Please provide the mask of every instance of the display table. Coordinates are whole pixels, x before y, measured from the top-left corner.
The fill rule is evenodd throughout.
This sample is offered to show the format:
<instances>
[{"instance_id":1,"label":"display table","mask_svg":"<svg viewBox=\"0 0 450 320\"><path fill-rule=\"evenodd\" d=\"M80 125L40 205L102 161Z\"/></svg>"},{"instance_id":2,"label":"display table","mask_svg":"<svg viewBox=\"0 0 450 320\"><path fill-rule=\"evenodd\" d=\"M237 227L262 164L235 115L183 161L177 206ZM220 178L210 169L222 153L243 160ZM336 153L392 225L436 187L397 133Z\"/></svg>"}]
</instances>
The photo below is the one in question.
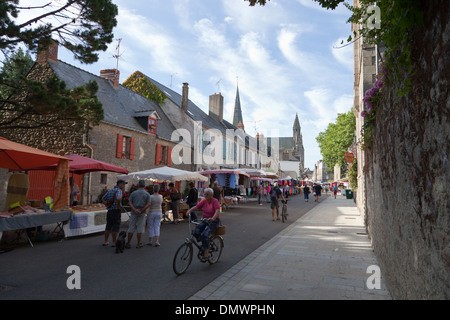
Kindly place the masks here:
<instances>
[{"instance_id":1,"label":"display table","mask_svg":"<svg viewBox=\"0 0 450 320\"><path fill-rule=\"evenodd\" d=\"M106 224L106 217L107 211L104 206L102 207L92 207L82 211L73 210L70 222L63 226L65 237L69 237L80 236L100 232L104 232ZM128 212L124 212L122 215L122 222L127 221L129 218Z\"/></svg>"},{"instance_id":2,"label":"display table","mask_svg":"<svg viewBox=\"0 0 450 320\"><path fill-rule=\"evenodd\" d=\"M49 224L58 223L64 222L70 220L72 212L70 211L62 211L58 212L39 213L33 214L22 214L7 218L0 218L0 232L12 230L26 229L29 228L41 226Z\"/></svg>"},{"instance_id":3,"label":"display table","mask_svg":"<svg viewBox=\"0 0 450 320\"><path fill-rule=\"evenodd\" d=\"M2 231L21 230L37 227L50 224L58 224L54 231L62 228L62 224L67 221L71 219L72 211L61 211L59 212L51 212L28 214L22 214L10 217L4 218L0 218L0 239ZM33 247L33 244L27 234L27 238L31 246ZM19 237L21 232L19 232L17 237Z\"/></svg>"}]
</instances>

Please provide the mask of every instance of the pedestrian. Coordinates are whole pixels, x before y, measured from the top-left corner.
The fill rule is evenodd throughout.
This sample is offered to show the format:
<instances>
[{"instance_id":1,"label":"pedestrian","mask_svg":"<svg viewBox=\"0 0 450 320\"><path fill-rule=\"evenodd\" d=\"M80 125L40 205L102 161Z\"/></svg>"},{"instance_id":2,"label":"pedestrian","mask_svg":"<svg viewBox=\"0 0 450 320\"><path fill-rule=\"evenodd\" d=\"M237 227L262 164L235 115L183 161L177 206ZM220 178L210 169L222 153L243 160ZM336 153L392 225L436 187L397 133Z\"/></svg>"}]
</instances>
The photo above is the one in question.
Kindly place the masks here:
<instances>
[{"instance_id":1,"label":"pedestrian","mask_svg":"<svg viewBox=\"0 0 450 320\"><path fill-rule=\"evenodd\" d=\"M74 178L72 177L69 178L70 188L70 206L74 206L78 205L78 202L77 197L79 193L80 195L80 190L78 185L74 183Z\"/></svg>"},{"instance_id":2,"label":"pedestrian","mask_svg":"<svg viewBox=\"0 0 450 320\"><path fill-rule=\"evenodd\" d=\"M258 204L261 205L262 205L261 200L261 199L263 195L264 190L262 184L263 183L259 184L257 191L258 199Z\"/></svg>"},{"instance_id":3,"label":"pedestrian","mask_svg":"<svg viewBox=\"0 0 450 320\"><path fill-rule=\"evenodd\" d=\"M316 192L317 202L320 203L320 199L322 187L320 184L317 184L316 187Z\"/></svg>"},{"instance_id":4,"label":"pedestrian","mask_svg":"<svg viewBox=\"0 0 450 320\"><path fill-rule=\"evenodd\" d=\"M309 195L311 191L310 190L308 186L306 185L304 188L303 193L304 191L304 196L305 202L309 202Z\"/></svg>"},{"instance_id":5,"label":"pedestrian","mask_svg":"<svg viewBox=\"0 0 450 320\"><path fill-rule=\"evenodd\" d=\"M266 202L269 203L271 202L270 198L271 186L269 183L266 188Z\"/></svg>"},{"instance_id":6,"label":"pedestrian","mask_svg":"<svg viewBox=\"0 0 450 320\"><path fill-rule=\"evenodd\" d=\"M130 248L130 245L134 232L137 232L137 244L136 248L142 248L143 246L141 240L142 234L145 228L145 214L147 209L150 205L150 195L145 189L145 181L141 179L138 183L138 189L131 193L129 198L129 202L131 209L128 232L128 240L124 248Z\"/></svg>"},{"instance_id":7,"label":"pedestrian","mask_svg":"<svg viewBox=\"0 0 450 320\"><path fill-rule=\"evenodd\" d=\"M123 180L118 180L115 187L107 191L102 198L103 203L107 206L107 213L105 231L105 238L103 246L109 246L109 235L112 234L112 246L115 247L116 243L117 235L120 229L121 220L121 216L122 200L123 192L127 183Z\"/></svg>"},{"instance_id":8,"label":"pedestrian","mask_svg":"<svg viewBox=\"0 0 450 320\"><path fill-rule=\"evenodd\" d=\"M333 188L333 193L336 200L336 198L338 190L338 188L336 184Z\"/></svg>"},{"instance_id":9,"label":"pedestrian","mask_svg":"<svg viewBox=\"0 0 450 320\"><path fill-rule=\"evenodd\" d=\"M209 236L211 232L215 230L219 226L220 222L220 205L218 200L214 196L214 191L210 188L206 188L204 192L205 198L200 201L197 205L187 211L188 214L194 211L199 210L203 210L202 221L201 223L197 225L194 234L197 240L202 242L201 247L203 254L201 261L204 262L208 261L209 255Z\"/></svg>"},{"instance_id":10,"label":"pedestrian","mask_svg":"<svg viewBox=\"0 0 450 320\"><path fill-rule=\"evenodd\" d=\"M150 197L150 207L148 215L147 220L148 231L149 237L147 245L151 246L153 245L152 238L154 238L156 247L160 247L159 237L160 239L160 229L162 214L162 208L163 198L160 193L159 195L160 185L156 184L153 187L153 193Z\"/></svg>"},{"instance_id":11,"label":"pedestrian","mask_svg":"<svg viewBox=\"0 0 450 320\"><path fill-rule=\"evenodd\" d=\"M171 206L173 218L173 224L177 224L178 223L179 213L179 203L181 198L181 194L180 193L175 187L173 183L169 183L169 197L171 201Z\"/></svg>"},{"instance_id":12,"label":"pedestrian","mask_svg":"<svg viewBox=\"0 0 450 320\"><path fill-rule=\"evenodd\" d=\"M317 197L316 188L317 184L315 183L314 183L312 188L313 192L314 199L315 203L317 201Z\"/></svg>"},{"instance_id":13,"label":"pedestrian","mask_svg":"<svg viewBox=\"0 0 450 320\"><path fill-rule=\"evenodd\" d=\"M270 192L271 201L272 217L272 221L275 221L275 210L276 208L277 216L277 220L280 220L279 215L279 201L280 195L283 199L283 201L287 201L286 200L283 195L282 192L278 186L278 184L276 181L273 188L271 188L271 194Z\"/></svg>"},{"instance_id":14,"label":"pedestrian","mask_svg":"<svg viewBox=\"0 0 450 320\"><path fill-rule=\"evenodd\" d=\"M219 202L220 205L222 202L222 197L221 193L222 193L218 183L218 181L215 181L212 189L214 193L213 195Z\"/></svg>"},{"instance_id":15,"label":"pedestrian","mask_svg":"<svg viewBox=\"0 0 450 320\"><path fill-rule=\"evenodd\" d=\"M190 190L186 201L189 207L189 209L197 205L198 201L198 191L195 187L195 184L192 182L190 182L189 185ZM191 212L191 219L192 221L196 221L197 220L197 216L195 211Z\"/></svg>"}]
</instances>

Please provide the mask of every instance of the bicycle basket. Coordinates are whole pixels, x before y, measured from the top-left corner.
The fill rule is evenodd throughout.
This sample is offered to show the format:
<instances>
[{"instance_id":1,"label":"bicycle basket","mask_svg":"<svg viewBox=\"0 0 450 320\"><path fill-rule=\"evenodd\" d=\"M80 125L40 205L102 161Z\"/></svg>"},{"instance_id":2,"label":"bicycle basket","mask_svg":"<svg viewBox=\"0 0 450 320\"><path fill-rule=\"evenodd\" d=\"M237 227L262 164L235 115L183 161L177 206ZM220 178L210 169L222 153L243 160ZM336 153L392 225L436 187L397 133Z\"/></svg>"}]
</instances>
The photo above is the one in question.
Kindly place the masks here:
<instances>
[{"instance_id":1,"label":"bicycle basket","mask_svg":"<svg viewBox=\"0 0 450 320\"><path fill-rule=\"evenodd\" d=\"M213 235L225 235L226 231L226 227L225 225L221 225L211 233L215 234Z\"/></svg>"}]
</instances>

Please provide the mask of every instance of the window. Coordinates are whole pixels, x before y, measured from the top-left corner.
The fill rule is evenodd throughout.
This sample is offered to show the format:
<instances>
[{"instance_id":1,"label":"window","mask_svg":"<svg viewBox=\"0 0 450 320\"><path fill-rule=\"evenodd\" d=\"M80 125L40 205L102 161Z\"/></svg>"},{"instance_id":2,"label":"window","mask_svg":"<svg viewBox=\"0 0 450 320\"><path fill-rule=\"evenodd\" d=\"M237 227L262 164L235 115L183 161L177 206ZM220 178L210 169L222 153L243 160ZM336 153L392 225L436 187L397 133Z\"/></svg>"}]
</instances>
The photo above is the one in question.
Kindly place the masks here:
<instances>
[{"instance_id":1,"label":"window","mask_svg":"<svg viewBox=\"0 0 450 320\"><path fill-rule=\"evenodd\" d=\"M117 158L128 159L133 160L134 158L134 138L118 134L117 136L116 155Z\"/></svg>"},{"instance_id":2,"label":"window","mask_svg":"<svg viewBox=\"0 0 450 320\"><path fill-rule=\"evenodd\" d=\"M107 174L101 174L100 180L100 184L107 184Z\"/></svg>"},{"instance_id":3,"label":"window","mask_svg":"<svg viewBox=\"0 0 450 320\"><path fill-rule=\"evenodd\" d=\"M155 165L162 165L171 166L171 157L172 147L170 146L164 146L160 144L157 144L156 146Z\"/></svg>"},{"instance_id":4,"label":"window","mask_svg":"<svg viewBox=\"0 0 450 320\"><path fill-rule=\"evenodd\" d=\"M155 118L149 117L148 120L148 132L153 135L156 135L157 131L157 119Z\"/></svg>"}]
</instances>

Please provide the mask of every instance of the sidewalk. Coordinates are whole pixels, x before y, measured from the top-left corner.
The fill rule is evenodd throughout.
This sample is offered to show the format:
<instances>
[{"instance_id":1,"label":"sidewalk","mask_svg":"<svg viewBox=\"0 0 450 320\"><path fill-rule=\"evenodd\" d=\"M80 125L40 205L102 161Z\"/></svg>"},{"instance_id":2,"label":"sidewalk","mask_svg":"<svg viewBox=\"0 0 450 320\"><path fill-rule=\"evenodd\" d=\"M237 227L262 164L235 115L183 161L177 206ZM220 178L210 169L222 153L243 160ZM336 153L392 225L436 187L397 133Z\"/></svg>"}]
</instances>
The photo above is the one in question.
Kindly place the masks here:
<instances>
[{"instance_id":1,"label":"sidewalk","mask_svg":"<svg viewBox=\"0 0 450 320\"><path fill-rule=\"evenodd\" d=\"M365 229L363 219L352 200L340 196L336 199L332 196L323 196L321 203L281 232L188 299L193 300L299 300L303 299L314 300L318 299L349 300L378 300L391 299L381 277L381 289L367 289L366 282L373 272L367 273L368 266L378 265Z\"/></svg>"}]
</instances>

